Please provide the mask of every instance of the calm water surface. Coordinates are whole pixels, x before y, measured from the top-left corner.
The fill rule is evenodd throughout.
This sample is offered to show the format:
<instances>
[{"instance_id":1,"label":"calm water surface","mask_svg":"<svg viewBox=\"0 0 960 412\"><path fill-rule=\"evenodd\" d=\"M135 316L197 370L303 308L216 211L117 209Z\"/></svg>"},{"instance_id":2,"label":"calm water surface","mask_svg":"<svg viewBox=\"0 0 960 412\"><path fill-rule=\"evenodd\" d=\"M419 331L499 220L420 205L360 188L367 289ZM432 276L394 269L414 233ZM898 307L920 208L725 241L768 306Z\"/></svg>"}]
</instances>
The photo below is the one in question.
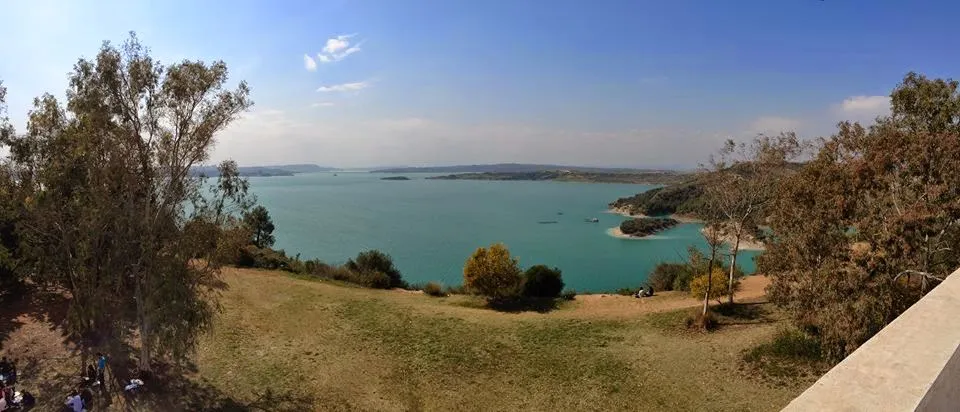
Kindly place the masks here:
<instances>
[{"instance_id":1,"label":"calm water surface","mask_svg":"<svg viewBox=\"0 0 960 412\"><path fill-rule=\"evenodd\" d=\"M446 285L461 284L463 262L476 248L503 241L524 267L539 264L560 267L568 288L584 291L604 291L641 285L657 262L681 260L690 244L705 249L697 224L682 224L650 239L635 240L613 238L605 232L626 218L604 212L609 202L654 187L642 185L547 182L453 181L425 180L423 174L407 174L411 181L384 181L379 179L388 175L359 172L299 174L292 177L253 177L250 182L261 203L269 209L276 226L276 247L305 258L315 257L333 263L341 263L365 249L379 249L391 254L406 280L413 282L439 281ZM744 252L740 261L746 271L754 271L753 252ZM586 223L584 218L598 217L600 223ZM558 221L554 224L539 224L538 221Z\"/></svg>"}]
</instances>

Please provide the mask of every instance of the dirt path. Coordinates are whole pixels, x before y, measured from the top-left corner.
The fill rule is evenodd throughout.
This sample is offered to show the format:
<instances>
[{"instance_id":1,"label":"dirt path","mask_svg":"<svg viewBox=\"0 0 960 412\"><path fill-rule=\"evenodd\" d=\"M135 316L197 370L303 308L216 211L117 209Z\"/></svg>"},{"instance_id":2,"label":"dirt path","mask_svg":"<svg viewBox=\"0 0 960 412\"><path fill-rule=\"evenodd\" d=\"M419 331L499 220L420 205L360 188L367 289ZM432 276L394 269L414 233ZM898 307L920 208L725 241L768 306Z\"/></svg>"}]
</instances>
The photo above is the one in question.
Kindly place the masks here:
<instances>
[{"instance_id":1,"label":"dirt path","mask_svg":"<svg viewBox=\"0 0 960 412\"><path fill-rule=\"evenodd\" d=\"M575 318L630 318L646 313L667 311L702 305L702 300L693 298L686 292L661 292L652 297L640 298L611 294L602 294L580 295L576 298L577 305L574 309L556 312L558 316L567 316ZM735 300L755 300L765 296L765 289L770 280L764 276L748 276L741 281L741 289L735 296Z\"/></svg>"}]
</instances>

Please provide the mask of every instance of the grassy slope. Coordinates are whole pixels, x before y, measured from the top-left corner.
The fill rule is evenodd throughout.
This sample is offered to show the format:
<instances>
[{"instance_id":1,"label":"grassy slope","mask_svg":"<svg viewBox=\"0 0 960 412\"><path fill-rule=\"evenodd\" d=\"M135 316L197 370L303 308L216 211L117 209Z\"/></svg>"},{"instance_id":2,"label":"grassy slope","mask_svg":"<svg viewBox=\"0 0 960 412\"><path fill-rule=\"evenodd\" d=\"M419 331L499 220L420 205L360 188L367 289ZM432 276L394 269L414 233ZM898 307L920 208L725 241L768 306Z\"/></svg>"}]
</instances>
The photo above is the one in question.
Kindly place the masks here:
<instances>
[{"instance_id":1,"label":"grassy slope","mask_svg":"<svg viewBox=\"0 0 960 412\"><path fill-rule=\"evenodd\" d=\"M276 272L231 270L223 275L230 287L221 297L224 310L213 333L205 337L197 355L198 377L239 402L248 402L265 388L302 394L318 409L359 410L558 410L636 409L647 410L778 410L803 389L803 383L778 388L746 377L737 371L742 350L772 336L776 323L732 326L708 335L683 333L661 326L664 315L641 316L642 312L591 310L600 298L585 299L549 313L506 314L477 308L470 297L430 298L420 294L352 288L327 283L297 280ZM664 308L676 307L681 298L666 296ZM644 303L624 298L624 304L641 307Z\"/></svg>"}]
</instances>

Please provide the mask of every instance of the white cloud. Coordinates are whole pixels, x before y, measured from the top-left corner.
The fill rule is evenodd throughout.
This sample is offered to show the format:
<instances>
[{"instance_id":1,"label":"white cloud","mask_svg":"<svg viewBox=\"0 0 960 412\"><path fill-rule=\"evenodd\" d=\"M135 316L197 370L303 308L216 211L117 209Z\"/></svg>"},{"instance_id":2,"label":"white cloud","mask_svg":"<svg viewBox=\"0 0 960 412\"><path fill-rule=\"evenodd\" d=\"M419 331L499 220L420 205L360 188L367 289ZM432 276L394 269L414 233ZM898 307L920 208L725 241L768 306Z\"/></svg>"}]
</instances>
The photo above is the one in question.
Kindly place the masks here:
<instances>
[{"instance_id":1,"label":"white cloud","mask_svg":"<svg viewBox=\"0 0 960 412\"><path fill-rule=\"evenodd\" d=\"M309 106L315 108L320 107L331 107L336 105L332 102L317 102L312 104Z\"/></svg>"},{"instance_id":2,"label":"white cloud","mask_svg":"<svg viewBox=\"0 0 960 412\"><path fill-rule=\"evenodd\" d=\"M363 81L359 82L356 82L339 84L326 86L322 86L317 89L318 92L341 92L358 91L369 87L373 84L369 81Z\"/></svg>"},{"instance_id":3,"label":"white cloud","mask_svg":"<svg viewBox=\"0 0 960 412\"><path fill-rule=\"evenodd\" d=\"M321 52L317 54L317 59L322 63L330 63L340 61L350 55L360 51L362 43L352 44L350 39L356 34L350 34L348 35L340 35L327 40Z\"/></svg>"},{"instance_id":4,"label":"white cloud","mask_svg":"<svg viewBox=\"0 0 960 412\"><path fill-rule=\"evenodd\" d=\"M332 54L336 52L349 46L349 39L356 34L352 34L350 35L341 35L331 38L327 40L323 50L326 53Z\"/></svg>"},{"instance_id":5,"label":"white cloud","mask_svg":"<svg viewBox=\"0 0 960 412\"><path fill-rule=\"evenodd\" d=\"M778 116L762 116L751 122L748 127L748 132L753 133L775 133L795 131L800 127L801 123L800 121L796 119Z\"/></svg>"},{"instance_id":6,"label":"white cloud","mask_svg":"<svg viewBox=\"0 0 960 412\"><path fill-rule=\"evenodd\" d=\"M311 72L316 70L317 66L316 62L313 58L306 54L304 54L304 65L306 70L311 71Z\"/></svg>"},{"instance_id":7,"label":"white cloud","mask_svg":"<svg viewBox=\"0 0 960 412\"><path fill-rule=\"evenodd\" d=\"M840 105L841 110L848 113L877 113L890 111L890 100L889 96L854 96L846 99Z\"/></svg>"},{"instance_id":8,"label":"white cloud","mask_svg":"<svg viewBox=\"0 0 960 412\"><path fill-rule=\"evenodd\" d=\"M837 116L836 120L851 121L860 122L864 124L872 124L877 117L885 116L890 113L891 105L889 96L853 96L847 98L842 102L834 107L834 112Z\"/></svg>"}]
</instances>

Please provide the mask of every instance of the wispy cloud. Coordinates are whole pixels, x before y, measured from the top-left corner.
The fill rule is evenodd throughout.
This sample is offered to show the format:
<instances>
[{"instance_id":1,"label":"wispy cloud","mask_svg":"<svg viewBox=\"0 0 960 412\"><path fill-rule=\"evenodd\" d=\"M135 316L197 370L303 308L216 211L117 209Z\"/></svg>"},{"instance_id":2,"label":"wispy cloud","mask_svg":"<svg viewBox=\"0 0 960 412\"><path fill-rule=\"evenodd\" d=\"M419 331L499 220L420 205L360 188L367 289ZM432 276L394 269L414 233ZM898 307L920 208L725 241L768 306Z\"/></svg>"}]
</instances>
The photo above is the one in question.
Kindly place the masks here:
<instances>
[{"instance_id":1,"label":"wispy cloud","mask_svg":"<svg viewBox=\"0 0 960 412\"><path fill-rule=\"evenodd\" d=\"M331 107L336 105L332 102L315 102L310 105L310 107L316 108L321 107Z\"/></svg>"},{"instance_id":2,"label":"wispy cloud","mask_svg":"<svg viewBox=\"0 0 960 412\"><path fill-rule=\"evenodd\" d=\"M354 45L351 39L357 34L349 34L347 35L339 35L327 40L321 52L317 56L317 60L322 63L327 63L336 62L342 60L350 55L361 51L362 42L358 42Z\"/></svg>"},{"instance_id":3,"label":"wispy cloud","mask_svg":"<svg viewBox=\"0 0 960 412\"><path fill-rule=\"evenodd\" d=\"M750 133L776 133L794 131L800 127L801 123L800 121L796 119L778 116L762 116L751 122L748 128Z\"/></svg>"},{"instance_id":4,"label":"wispy cloud","mask_svg":"<svg viewBox=\"0 0 960 412\"><path fill-rule=\"evenodd\" d=\"M311 71L311 72L316 70L317 68L317 64L315 60L310 56L306 54L305 53L303 57L304 59L304 66L306 70Z\"/></svg>"},{"instance_id":5,"label":"wispy cloud","mask_svg":"<svg viewBox=\"0 0 960 412\"><path fill-rule=\"evenodd\" d=\"M373 83L369 81L362 81L360 82L356 82L339 84L326 86L322 86L317 89L318 92L341 92L358 91L370 87Z\"/></svg>"}]
</instances>

